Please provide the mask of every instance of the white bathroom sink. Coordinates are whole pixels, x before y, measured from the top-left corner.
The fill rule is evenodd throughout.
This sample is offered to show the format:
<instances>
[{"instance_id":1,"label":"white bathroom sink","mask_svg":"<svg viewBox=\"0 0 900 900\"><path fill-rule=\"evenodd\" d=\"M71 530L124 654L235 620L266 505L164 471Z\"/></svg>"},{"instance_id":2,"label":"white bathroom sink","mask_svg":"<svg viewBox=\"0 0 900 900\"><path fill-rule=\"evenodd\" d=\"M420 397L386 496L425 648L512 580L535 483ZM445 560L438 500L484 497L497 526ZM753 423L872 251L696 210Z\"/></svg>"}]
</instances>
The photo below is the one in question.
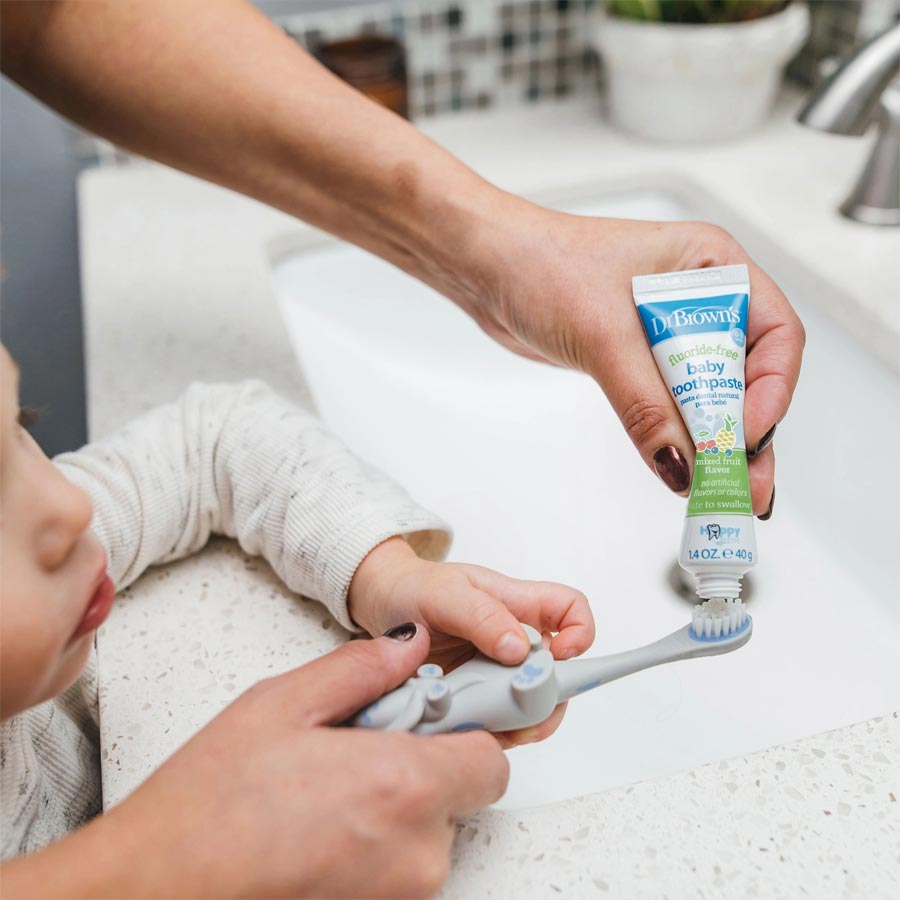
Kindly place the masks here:
<instances>
[{"instance_id":1,"label":"white bathroom sink","mask_svg":"<svg viewBox=\"0 0 900 900\"><path fill-rule=\"evenodd\" d=\"M583 375L526 361L497 346L447 300L387 264L356 248L328 242L277 259L273 278L289 332L317 406L328 425L358 453L397 478L417 499L452 522L456 535L451 558L479 563L519 577L564 581L586 591L599 627L592 655L622 650L656 639L688 622L691 604L673 591L667 578L678 548L685 501L670 494L644 467L598 388ZM499 807L514 808L543 804L740 755L900 708L896 556L900 541L897 517L898 384L896 376L869 358L814 307L816 278L757 241L723 212L721 218L783 286L808 328L804 372L791 412L776 434L778 500L772 521L757 524L759 559L748 604L756 625L751 643L733 655L666 666L624 679L573 700L561 729L547 742L513 751L510 787ZM570 194L556 204L578 214L660 219L711 217L709 206L686 205L675 192L647 190L618 195L585 190L579 199Z\"/></svg>"}]
</instances>

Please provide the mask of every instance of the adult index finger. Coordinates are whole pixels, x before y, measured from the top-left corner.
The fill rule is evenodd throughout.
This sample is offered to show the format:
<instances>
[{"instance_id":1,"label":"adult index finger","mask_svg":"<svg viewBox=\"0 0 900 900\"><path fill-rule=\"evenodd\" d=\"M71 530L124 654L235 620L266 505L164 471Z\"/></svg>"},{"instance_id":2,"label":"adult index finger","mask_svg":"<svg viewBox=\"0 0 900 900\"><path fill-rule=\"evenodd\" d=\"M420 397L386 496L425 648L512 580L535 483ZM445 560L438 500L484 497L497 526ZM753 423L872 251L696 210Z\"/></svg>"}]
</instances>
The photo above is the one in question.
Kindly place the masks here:
<instances>
[{"instance_id":1,"label":"adult index finger","mask_svg":"<svg viewBox=\"0 0 900 900\"><path fill-rule=\"evenodd\" d=\"M441 776L441 782L444 786L443 802L448 815L455 818L467 816L496 801L504 794L509 780L509 764L498 741L487 731L472 731L461 734L424 736L420 740L426 742L431 764Z\"/></svg>"}]
</instances>

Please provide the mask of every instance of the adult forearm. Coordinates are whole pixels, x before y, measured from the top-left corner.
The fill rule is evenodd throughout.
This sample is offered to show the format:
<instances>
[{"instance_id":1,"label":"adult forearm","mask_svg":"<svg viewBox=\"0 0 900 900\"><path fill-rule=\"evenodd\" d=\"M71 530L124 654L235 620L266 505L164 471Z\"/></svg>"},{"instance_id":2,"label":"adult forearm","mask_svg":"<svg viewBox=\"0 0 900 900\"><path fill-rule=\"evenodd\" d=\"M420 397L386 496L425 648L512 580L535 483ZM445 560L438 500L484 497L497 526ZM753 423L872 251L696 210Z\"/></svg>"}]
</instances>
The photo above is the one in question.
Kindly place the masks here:
<instances>
[{"instance_id":1,"label":"adult forearm","mask_svg":"<svg viewBox=\"0 0 900 900\"><path fill-rule=\"evenodd\" d=\"M239 0L194 3L97 0L89 4L75 2L3 4L3 71L50 105L88 129L128 149L244 193L371 250L444 291L467 307L466 295L477 291L476 235L503 195L401 118L380 107L337 79L252 6ZM460 274L460 258L473 260L473 273Z\"/></svg>"}]
</instances>

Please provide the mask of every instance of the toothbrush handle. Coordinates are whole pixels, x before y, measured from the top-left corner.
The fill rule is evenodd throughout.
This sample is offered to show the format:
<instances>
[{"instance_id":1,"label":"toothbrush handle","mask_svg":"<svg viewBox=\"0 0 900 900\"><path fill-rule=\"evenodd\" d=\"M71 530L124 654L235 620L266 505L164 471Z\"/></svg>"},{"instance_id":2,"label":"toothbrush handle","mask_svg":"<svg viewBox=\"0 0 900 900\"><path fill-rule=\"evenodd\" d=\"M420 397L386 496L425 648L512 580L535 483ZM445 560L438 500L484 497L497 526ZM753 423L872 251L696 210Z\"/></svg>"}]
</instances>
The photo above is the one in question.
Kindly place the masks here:
<instances>
[{"instance_id":1,"label":"toothbrush handle","mask_svg":"<svg viewBox=\"0 0 900 900\"><path fill-rule=\"evenodd\" d=\"M638 671L669 661L667 658L640 652L650 648L640 649L607 656L599 659L574 660L556 664L556 676L559 689L559 703L581 693Z\"/></svg>"},{"instance_id":2,"label":"toothbrush handle","mask_svg":"<svg viewBox=\"0 0 900 900\"><path fill-rule=\"evenodd\" d=\"M560 703L585 691L639 671L673 661L726 652L729 646L723 643L721 647L701 644L688 638L688 626L653 643L628 651L603 657L567 661L555 664Z\"/></svg>"}]
</instances>

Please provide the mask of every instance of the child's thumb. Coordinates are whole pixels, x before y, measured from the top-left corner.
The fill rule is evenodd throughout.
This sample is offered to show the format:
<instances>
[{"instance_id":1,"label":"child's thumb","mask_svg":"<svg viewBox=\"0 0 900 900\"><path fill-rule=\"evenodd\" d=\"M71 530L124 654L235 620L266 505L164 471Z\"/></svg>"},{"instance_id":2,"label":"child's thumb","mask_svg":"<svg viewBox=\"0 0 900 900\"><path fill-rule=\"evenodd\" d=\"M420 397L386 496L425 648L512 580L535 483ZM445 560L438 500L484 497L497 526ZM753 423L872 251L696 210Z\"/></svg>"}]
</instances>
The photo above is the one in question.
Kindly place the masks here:
<instances>
[{"instance_id":1,"label":"child's thumb","mask_svg":"<svg viewBox=\"0 0 900 900\"><path fill-rule=\"evenodd\" d=\"M309 727L340 722L399 685L421 665L428 654L430 640L426 626L409 623L392 629L379 639L351 641L317 660L280 676L284 681L282 686L293 694L304 724Z\"/></svg>"}]
</instances>

